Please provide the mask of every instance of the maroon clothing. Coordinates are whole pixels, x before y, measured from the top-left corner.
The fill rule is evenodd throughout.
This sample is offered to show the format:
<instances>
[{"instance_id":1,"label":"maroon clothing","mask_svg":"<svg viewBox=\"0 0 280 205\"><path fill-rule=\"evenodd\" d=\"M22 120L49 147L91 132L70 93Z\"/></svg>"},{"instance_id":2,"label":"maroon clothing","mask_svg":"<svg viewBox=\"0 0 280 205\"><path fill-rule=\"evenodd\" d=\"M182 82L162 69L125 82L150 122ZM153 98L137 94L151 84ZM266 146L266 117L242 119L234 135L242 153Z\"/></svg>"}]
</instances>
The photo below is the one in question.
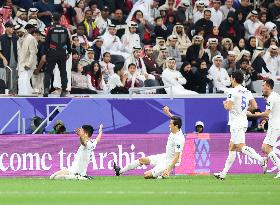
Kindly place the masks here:
<instances>
[{"instance_id":1,"label":"maroon clothing","mask_svg":"<svg viewBox=\"0 0 280 205\"><path fill-rule=\"evenodd\" d=\"M159 67L154 59L149 57L147 55L143 57L143 60L145 64L146 68L148 74L151 74L154 75L157 79L162 72L162 69Z\"/></svg>"},{"instance_id":2,"label":"maroon clothing","mask_svg":"<svg viewBox=\"0 0 280 205\"><path fill-rule=\"evenodd\" d=\"M102 77L98 78L95 76L91 74L93 73L89 72L86 74L91 76L91 81L93 88L94 86L96 90L102 90L101 87L102 78L100 78Z\"/></svg>"}]
</instances>

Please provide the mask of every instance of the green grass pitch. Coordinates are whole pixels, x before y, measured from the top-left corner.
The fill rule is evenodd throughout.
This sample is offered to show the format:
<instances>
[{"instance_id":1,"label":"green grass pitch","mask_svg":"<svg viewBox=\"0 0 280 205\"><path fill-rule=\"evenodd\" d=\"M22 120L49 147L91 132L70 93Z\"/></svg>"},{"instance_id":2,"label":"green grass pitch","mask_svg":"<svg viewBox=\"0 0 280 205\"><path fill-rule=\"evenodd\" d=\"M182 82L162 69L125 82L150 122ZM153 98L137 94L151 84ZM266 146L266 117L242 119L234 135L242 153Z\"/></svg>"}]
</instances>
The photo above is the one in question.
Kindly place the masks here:
<instances>
[{"instance_id":1,"label":"green grass pitch","mask_svg":"<svg viewBox=\"0 0 280 205\"><path fill-rule=\"evenodd\" d=\"M234 204L243 205L275 205L280 204L280 180L273 179L273 175L229 175L225 181L216 180L213 176L174 176L164 180L145 180L141 177L132 177L128 176L116 177L96 177L92 180L88 181L52 181L48 179L30 178L0 178L0 205L12 205L16 204L23 205L77 205L94 204L101 205L105 204L124 205L166 205L177 205L181 204L204 205L230 205Z\"/></svg>"}]
</instances>

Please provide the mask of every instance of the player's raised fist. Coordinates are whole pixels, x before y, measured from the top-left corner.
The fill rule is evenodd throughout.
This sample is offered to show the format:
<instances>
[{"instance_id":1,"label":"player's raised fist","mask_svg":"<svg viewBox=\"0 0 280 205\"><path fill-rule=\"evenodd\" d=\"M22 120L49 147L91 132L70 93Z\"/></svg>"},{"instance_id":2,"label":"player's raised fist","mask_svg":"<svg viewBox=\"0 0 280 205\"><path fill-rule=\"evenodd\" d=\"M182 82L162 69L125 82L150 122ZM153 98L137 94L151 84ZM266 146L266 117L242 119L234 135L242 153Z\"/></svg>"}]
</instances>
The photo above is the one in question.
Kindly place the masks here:
<instances>
[{"instance_id":1,"label":"player's raised fist","mask_svg":"<svg viewBox=\"0 0 280 205\"><path fill-rule=\"evenodd\" d=\"M100 124L99 131L99 133L102 132L103 128L103 124Z\"/></svg>"},{"instance_id":2,"label":"player's raised fist","mask_svg":"<svg viewBox=\"0 0 280 205\"><path fill-rule=\"evenodd\" d=\"M169 107L168 106L164 106L162 110L163 110L164 113L169 113Z\"/></svg>"}]
</instances>

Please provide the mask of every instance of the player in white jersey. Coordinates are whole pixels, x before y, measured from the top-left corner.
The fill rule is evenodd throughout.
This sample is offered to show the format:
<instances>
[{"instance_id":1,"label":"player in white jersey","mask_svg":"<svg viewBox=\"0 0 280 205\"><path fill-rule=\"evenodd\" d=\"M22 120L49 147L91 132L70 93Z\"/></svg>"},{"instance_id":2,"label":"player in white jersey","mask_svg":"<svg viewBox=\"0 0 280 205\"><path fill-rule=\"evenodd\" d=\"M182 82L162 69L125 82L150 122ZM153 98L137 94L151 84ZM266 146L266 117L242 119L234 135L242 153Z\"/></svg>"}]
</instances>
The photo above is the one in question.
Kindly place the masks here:
<instances>
[{"instance_id":1,"label":"player in white jersey","mask_svg":"<svg viewBox=\"0 0 280 205\"><path fill-rule=\"evenodd\" d=\"M144 174L144 179L164 178L168 177L173 169L176 165L180 164L181 158L182 153L185 142L185 137L181 129L182 121L180 117L174 116L170 113L169 109L166 105L163 110L170 118L169 129L170 127L170 132L166 146L166 152L164 153L141 158L134 161L127 165L122 169L114 163L114 168L116 176L123 174L128 171L136 168L143 165L153 165L154 167L150 170L146 171Z\"/></svg>"},{"instance_id":2,"label":"player in white jersey","mask_svg":"<svg viewBox=\"0 0 280 205\"><path fill-rule=\"evenodd\" d=\"M50 176L50 179L61 179L80 180L84 180L89 179L86 174L87 168L92 156L92 152L96 147L96 145L100 142L102 135L102 131L103 125L101 124L99 128L99 133L96 139L90 139L92 135L94 130L92 126L90 125L84 125L80 128L75 129L77 135L79 136L81 145L80 146L75 156L72 166L67 169L59 170L61 171L56 172Z\"/></svg>"},{"instance_id":3,"label":"player in white jersey","mask_svg":"<svg viewBox=\"0 0 280 205\"><path fill-rule=\"evenodd\" d=\"M224 103L224 108L229 111L229 123L230 127L231 137L229 145L229 152L228 157L225 163L225 166L222 172L214 173L214 176L218 179L224 180L228 172L235 160L236 156L236 151L241 152L260 162L260 166L261 165L265 171L267 166L265 160L258 154L256 152L253 148L246 146L245 141L245 133L248 127L247 112L249 105L253 109L257 109L257 104L251 92L241 85L244 80L243 73L239 70L232 74L231 80L232 86L228 93L227 99Z\"/></svg>"},{"instance_id":4,"label":"player in white jersey","mask_svg":"<svg viewBox=\"0 0 280 205\"><path fill-rule=\"evenodd\" d=\"M280 160L279 158L273 150L274 147L280 134L280 95L277 93L273 91L274 85L274 81L271 79L269 79L264 81L262 88L263 96L267 99L265 112L252 114L254 115L251 116L260 117L268 117L269 119L268 124L268 128L267 133L262 145L262 150L268 157L278 169L278 174L273 178L279 178L280 180Z\"/></svg>"}]
</instances>

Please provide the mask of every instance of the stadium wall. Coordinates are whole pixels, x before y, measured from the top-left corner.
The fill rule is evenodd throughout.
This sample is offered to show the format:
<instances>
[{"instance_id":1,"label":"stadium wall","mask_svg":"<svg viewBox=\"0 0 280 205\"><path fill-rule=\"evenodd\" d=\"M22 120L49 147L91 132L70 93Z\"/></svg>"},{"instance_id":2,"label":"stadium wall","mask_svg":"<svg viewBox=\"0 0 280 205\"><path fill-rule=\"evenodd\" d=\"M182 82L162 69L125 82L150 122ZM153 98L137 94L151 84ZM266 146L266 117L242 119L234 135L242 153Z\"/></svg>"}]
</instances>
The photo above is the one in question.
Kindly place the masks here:
<instances>
[{"instance_id":1,"label":"stadium wall","mask_svg":"<svg viewBox=\"0 0 280 205\"><path fill-rule=\"evenodd\" d=\"M54 172L70 166L74 158L74 154L78 149L80 142L76 135L0 135L0 177L45 177L49 176ZM92 159L88 167L88 175L93 176L105 175L110 176L114 175L112 168L114 161L123 166L137 158L165 152L165 147L168 135L166 134L105 134L101 142L94 151ZM191 134L186 135L186 142L183 151L181 165L175 168L175 174L180 175L209 174L219 171L223 168L228 153L227 149L230 137L228 133L220 134ZM230 172L231 173L242 173L253 174L261 173L261 168L256 161L239 152ZM258 152L261 152L261 145L264 137L264 133L251 133L247 135L246 142ZM151 168L144 166L136 170L131 171L126 175L141 175L147 170ZM275 172L276 168L269 164L269 172ZM278 140L275 152L279 155L280 151L277 148L280 144Z\"/></svg>"},{"instance_id":2,"label":"stadium wall","mask_svg":"<svg viewBox=\"0 0 280 205\"><path fill-rule=\"evenodd\" d=\"M182 130L185 132L190 132L194 131L194 125L196 121L203 121L205 125L204 131L210 133L223 133L228 132L227 119L228 121L228 114L223 107L223 103L224 97L203 98L183 98L169 99L165 98L141 99L106 99L84 98L0 98L0 130L16 112L20 111L21 117L25 119L26 128L24 133L31 133L29 128L31 120L35 115L45 119L47 111L46 107L50 105L50 112L59 104L66 104L65 108L57 113L52 122L45 128L46 132L51 130L56 120L61 120L64 122L68 132L72 134L74 129L83 124L91 124L96 127L102 122L104 125L104 132L110 134L149 134L168 133L168 127L169 119L161 110L164 105L169 106L173 114L181 116L183 120L183 126ZM7 128L3 134L10 134L17 133L17 122L15 119ZM263 99L257 97L257 101L261 109L264 109L265 104Z\"/></svg>"}]
</instances>

